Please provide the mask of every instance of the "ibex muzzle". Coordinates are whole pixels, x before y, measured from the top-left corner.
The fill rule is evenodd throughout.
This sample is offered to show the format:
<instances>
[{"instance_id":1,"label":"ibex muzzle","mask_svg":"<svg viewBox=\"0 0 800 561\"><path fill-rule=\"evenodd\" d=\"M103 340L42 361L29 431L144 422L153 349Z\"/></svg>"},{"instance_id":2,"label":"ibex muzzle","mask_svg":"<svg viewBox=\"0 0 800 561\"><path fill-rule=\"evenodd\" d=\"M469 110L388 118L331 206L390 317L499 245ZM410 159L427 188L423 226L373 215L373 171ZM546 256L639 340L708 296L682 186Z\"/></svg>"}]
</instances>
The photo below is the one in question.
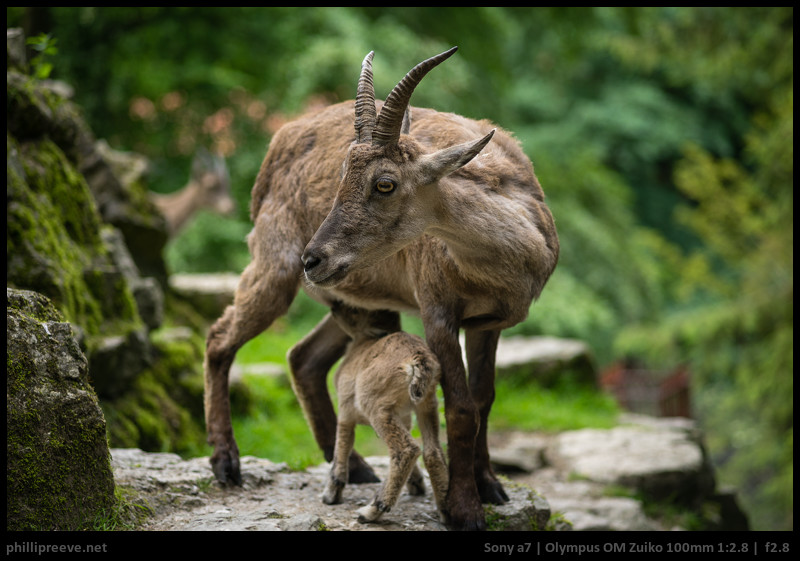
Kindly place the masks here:
<instances>
[{"instance_id":1,"label":"ibex muzzle","mask_svg":"<svg viewBox=\"0 0 800 561\"><path fill-rule=\"evenodd\" d=\"M348 152L343 168L343 174L332 209L307 246L302 257L306 279L319 287L334 287L352 271L365 268L396 252L425 233L436 221L436 185L440 179L468 163L483 149L493 136L494 130L479 139L427 153L419 143L407 136L409 123L409 100L416 86L427 73L455 52L455 47L417 65L395 86L378 114L376 109L371 66L373 52L369 53L363 61L356 102L356 139Z\"/></svg>"}]
</instances>

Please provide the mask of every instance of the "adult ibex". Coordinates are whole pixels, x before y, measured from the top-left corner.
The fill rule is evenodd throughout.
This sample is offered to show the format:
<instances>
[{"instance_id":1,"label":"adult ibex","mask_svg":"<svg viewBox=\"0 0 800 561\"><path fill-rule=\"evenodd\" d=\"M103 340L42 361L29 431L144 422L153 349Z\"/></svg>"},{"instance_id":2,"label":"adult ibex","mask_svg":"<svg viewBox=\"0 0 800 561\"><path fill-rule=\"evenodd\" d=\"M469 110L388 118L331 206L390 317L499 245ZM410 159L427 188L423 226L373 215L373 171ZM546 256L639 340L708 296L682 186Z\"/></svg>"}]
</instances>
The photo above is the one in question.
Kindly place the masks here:
<instances>
[{"instance_id":1,"label":"adult ibex","mask_svg":"<svg viewBox=\"0 0 800 561\"><path fill-rule=\"evenodd\" d=\"M553 220L530 162L514 139L489 123L407 106L412 92L426 73L453 54L455 48L418 64L396 85L381 108L376 106L372 78L372 52L364 60L355 101L341 103L283 126L273 138L252 191L251 217L256 225L248 240L252 261L242 274L234 302L208 332L206 360L206 417L209 443L215 448L210 462L219 481L240 483L239 456L231 425L227 375L237 350L286 312L305 276L307 294L326 305L338 300L352 306L420 314L428 345L440 361L447 430L450 480L445 510L450 529L484 529L485 523L481 502L502 503L508 498L491 470L487 445L487 420L494 397L494 360L500 330L522 321L556 265L559 247ZM335 441L336 418L325 380L330 367L343 355L349 338L329 315L288 353L293 386L325 459L331 460ZM350 482L375 480L373 472L355 451L350 457ZM458 334L464 328L469 381L466 376Z\"/></svg>"}]
</instances>

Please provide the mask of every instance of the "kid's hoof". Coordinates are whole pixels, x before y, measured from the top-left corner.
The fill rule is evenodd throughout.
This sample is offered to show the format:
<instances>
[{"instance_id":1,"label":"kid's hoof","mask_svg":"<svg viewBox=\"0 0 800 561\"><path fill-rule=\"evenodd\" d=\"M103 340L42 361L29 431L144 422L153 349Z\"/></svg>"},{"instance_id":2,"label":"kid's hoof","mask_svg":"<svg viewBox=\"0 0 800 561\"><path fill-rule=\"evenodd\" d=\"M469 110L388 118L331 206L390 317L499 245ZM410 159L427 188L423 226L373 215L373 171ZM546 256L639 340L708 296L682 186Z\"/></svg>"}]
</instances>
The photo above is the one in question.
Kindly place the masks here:
<instances>
[{"instance_id":1,"label":"kid's hoof","mask_svg":"<svg viewBox=\"0 0 800 561\"><path fill-rule=\"evenodd\" d=\"M327 485L325 490L321 497L323 503L330 505L339 504L342 502L342 491L344 487L344 483L340 483L332 479Z\"/></svg>"},{"instance_id":2,"label":"kid's hoof","mask_svg":"<svg viewBox=\"0 0 800 561\"><path fill-rule=\"evenodd\" d=\"M382 511L377 508L373 505L368 505L357 510L358 518L359 523L369 523L378 520L383 513Z\"/></svg>"},{"instance_id":3,"label":"kid's hoof","mask_svg":"<svg viewBox=\"0 0 800 561\"><path fill-rule=\"evenodd\" d=\"M329 505L341 504L341 494L331 494L327 491L322 494L321 498L323 503Z\"/></svg>"}]
</instances>

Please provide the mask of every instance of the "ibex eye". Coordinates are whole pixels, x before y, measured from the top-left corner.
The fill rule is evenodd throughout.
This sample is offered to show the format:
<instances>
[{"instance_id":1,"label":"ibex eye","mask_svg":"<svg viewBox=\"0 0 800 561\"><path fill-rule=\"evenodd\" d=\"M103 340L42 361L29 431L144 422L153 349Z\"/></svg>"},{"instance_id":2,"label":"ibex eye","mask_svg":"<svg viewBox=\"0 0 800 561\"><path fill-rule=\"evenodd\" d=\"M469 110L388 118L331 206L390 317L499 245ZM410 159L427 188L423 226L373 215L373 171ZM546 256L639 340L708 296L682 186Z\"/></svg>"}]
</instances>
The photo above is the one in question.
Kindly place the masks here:
<instances>
[{"instance_id":1,"label":"ibex eye","mask_svg":"<svg viewBox=\"0 0 800 561\"><path fill-rule=\"evenodd\" d=\"M389 193L395 189L396 185L393 180L385 179L380 179L376 182L375 187L379 192L384 193Z\"/></svg>"}]
</instances>

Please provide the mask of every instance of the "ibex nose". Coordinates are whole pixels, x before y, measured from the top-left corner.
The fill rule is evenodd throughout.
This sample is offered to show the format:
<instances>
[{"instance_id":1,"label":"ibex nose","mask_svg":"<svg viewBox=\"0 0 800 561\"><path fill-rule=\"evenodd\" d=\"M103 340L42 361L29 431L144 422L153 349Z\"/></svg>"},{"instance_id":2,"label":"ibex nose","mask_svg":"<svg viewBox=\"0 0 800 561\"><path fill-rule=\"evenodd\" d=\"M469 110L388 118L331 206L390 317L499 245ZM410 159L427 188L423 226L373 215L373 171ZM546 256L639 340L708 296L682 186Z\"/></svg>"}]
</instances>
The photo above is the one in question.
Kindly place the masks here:
<instances>
[{"instance_id":1,"label":"ibex nose","mask_svg":"<svg viewBox=\"0 0 800 561\"><path fill-rule=\"evenodd\" d=\"M323 259L312 252L307 251L302 255L302 260L304 267L304 271L308 272L315 268L321 263Z\"/></svg>"}]
</instances>

